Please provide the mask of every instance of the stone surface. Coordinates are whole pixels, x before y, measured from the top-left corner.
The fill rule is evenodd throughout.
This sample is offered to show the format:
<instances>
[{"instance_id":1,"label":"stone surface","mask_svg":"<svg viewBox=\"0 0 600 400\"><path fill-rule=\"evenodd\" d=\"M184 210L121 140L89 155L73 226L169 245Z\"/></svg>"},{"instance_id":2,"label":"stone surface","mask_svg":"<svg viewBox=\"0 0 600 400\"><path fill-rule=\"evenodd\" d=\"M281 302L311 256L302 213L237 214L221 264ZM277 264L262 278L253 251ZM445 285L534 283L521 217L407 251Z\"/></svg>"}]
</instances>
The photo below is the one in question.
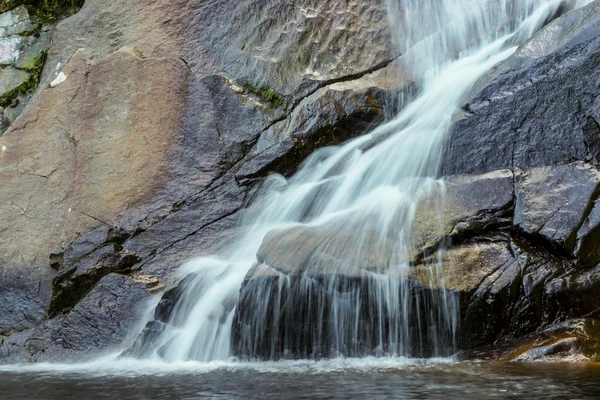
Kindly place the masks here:
<instances>
[{"instance_id":1,"label":"stone surface","mask_svg":"<svg viewBox=\"0 0 600 400\"><path fill-rule=\"evenodd\" d=\"M22 85L28 80L29 76L27 72L10 67L5 67L7 68L0 69L0 98L6 95L10 92L18 88Z\"/></svg>"},{"instance_id":2,"label":"stone surface","mask_svg":"<svg viewBox=\"0 0 600 400\"><path fill-rule=\"evenodd\" d=\"M42 26L36 21L30 18L27 10L23 5L10 11L0 14L0 103L4 107L0 115L0 135L4 133L7 129L24 110L30 99L37 83L51 35L51 26Z\"/></svg>"},{"instance_id":3,"label":"stone surface","mask_svg":"<svg viewBox=\"0 0 600 400\"><path fill-rule=\"evenodd\" d=\"M451 234L453 247L445 255L446 283L461 290L461 327L464 349L488 349L471 353L465 357L492 357L525 361L563 359L572 361L596 359L597 334L587 336L573 333L576 329L563 329L569 322L596 317L599 301L596 293L600 285L597 269L600 261L598 246L598 154L600 76L596 67L600 53L600 2L596 1L586 7L567 14L548 25L477 83L455 119L442 164L441 174L471 174L510 168L514 173L513 201L507 209L501 224L493 223L485 229L473 233L467 222L467 229ZM458 254L459 263L452 262L452 254Z\"/></svg>"},{"instance_id":4,"label":"stone surface","mask_svg":"<svg viewBox=\"0 0 600 400\"><path fill-rule=\"evenodd\" d=\"M576 245L576 235L592 205L599 195L600 183L599 171L595 167L585 164L580 163L569 165L532 169L517 177L516 186L516 210L514 223L525 232L529 234L539 234L573 252Z\"/></svg>"},{"instance_id":5,"label":"stone surface","mask_svg":"<svg viewBox=\"0 0 600 400\"><path fill-rule=\"evenodd\" d=\"M0 256L0 359L14 362L69 359L117 348L130 339L127 334L154 291L168 290L145 334L159 331L174 297L183 286L174 270L185 260L227 245L238 232L235 227L252 184L270 172L293 173L301 161L315 149L361 135L396 108L388 106L399 92L412 94L411 76L402 75L390 42L384 3L359 0L213 2L122 0L87 1L78 13L60 22L53 31L40 84L28 104L12 107L9 130L0 138ZM453 126L443 164L446 187L418 207L412 234L415 239L407 258L408 273L394 278L408 278L423 301L441 288L441 277L426 274L440 245L451 245L443 257L444 284L461 298L461 347L474 348L515 340L571 320L598 317L600 211L596 162L600 161L598 16L599 1L554 22L478 83ZM317 232L318 228L298 227L269 234L257 256L260 262L247 277L274 281L306 274L335 277L355 287L363 277L387 264L395 247L373 234L367 251L349 259L345 253L353 242L353 232ZM535 359L572 345L567 337L541 343L538 353L526 349L512 358ZM27 40L17 62L25 70L29 55L44 48L45 35ZM313 355L312 341L296 338L300 355ZM300 302L285 315L296 325L304 310ZM241 310L253 305L251 284L242 292ZM308 297L312 292L291 285L287 295ZM62 71L68 78L54 89L48 86ZM437 220L434 210L441 198L445 217ZM236 326L250 325L238 311Z\"/></svg>"},{"instance_id":6,"label":"stone surface","mask_svg":"<svg viewBox=\"0 0 600 400\"><path fill-rule=\"evenodd\" d=\"M24 41L22 37L18 36L0 37L0 65L5 66L15 62L19 57L19 51L22 46Z\"/></svg>"},{"instance_id":7,"label":"stone surface","mask_svg":"<svg viewBox=\"0 0 600 400\"><path fill-rule=\"evenodd\" d=\"M121 346L128 346L134 339L137 331L141 330L145 313L152 303L152 297L145 282L140 282L123 275L109 274L100 280L91 292L68 313L60 317L45 322L37 327L3 339L0 345L0 355L5 360L13 362L36 362L49 360L60 361L79 360L104 354L108 351L113 351Z\"/></svg>"},{"instance_id":8,"label":"stone surface","mask_svg":"<svg viewBox=\"0 0 600 400\"><path fill-rule=\"evenodd\" d=\"M34 26L30 20L26 6L20 6L9 11L0 14L0 38L5 38L10 36L22 34L32 30Z\"/></svg>"},{"instance_id":9,"label":"stone surface","mask_svg":"<svg viewBox=\"0 0 600 400\"><path fill-rule=\"evenodd\" d=\"M49 42L51 38L51 33L47 31L42 31L34 35L25 38L22 48L15 63L16 68L24 70L30 70L34 68L36 63L40 57L44 55L48 47Z\"/></svg>"},{"instance_id":10,"label":"stone surface","mask_svg":"<svg viewBox=\"0 0 600 400\"><path fill-rule=\"evenodd\" d=\"M442 166L442 175L477 173L506 168L522 168L563 164L578 160L594 162L600 161L600 96L600 73L596 67L600 61L600 31L596 28L600 22L600 3L596 1L581 9L572 12L556 20L523 45L514 55L496 67L478 82L466 101L463 112L459 113L451 131Z\"/></svg>"},{"instance_id":11,"label":"stone surface","mask_svg":"<svg viewBox=\"0 0 600 400\"><path fill-rule=\"evenodd\" d=\"M535 361L582 362L597 362L600 355L600 350L598 346L600 322L594 318L584 318L580 319L568 320L554 325L544 330L517 339L502 341L490 346L483 347L463 353L462 358L475 358L491 360L528 362Z\"/></svg>"},{"instance_id":12,"label":"stone surface","mask_svg":"<svg viewBox=\"0 0 600 400\"><path fill-rule=\"evenodd\" d=\"M446 178L446 194L443 221L428 225L434 213L428 200L422 203L415 214L415 239L421 240L411 261L412 266L398 275L392 272L391 279L402 277L417 284L414 288L417 292L423 287L435 291L444 288L460 296L460 344L462 348L472 349L502 341L511 341L570 318L583 318L597 311L600 300L596 294L600 284L597 268L589 269L584 262L596 256L596 246L576 246L576 233L579 243L597 243L596 230L580 228L584 220L593 220L593 206L597 199L598 169L580 162L562 166L544 167L514 172L503 170L477 176L469 175ZM269 232L257 254L259 264L248 273L247 280L268 281L284 276L294 279L308 276L316 281L334 279L340 287L365 284L371 272L385 269L398 250L379 236L353 231L301 226ZM432 273L431 265L438 263L438 246L450 243L450 247L442 253L441 274ZM370 237L364 252L355 253L355 240ZM247 313L240 305L238 311L242 320Z\"/></svg>"},{"instance_id":13,"label":"stone surface","mask_svg":"<svg viewBox=\"0 0 600 400\"><path fill-rule=\"evenodd\" d=\"M360 229L352 229L345 225L299 226L286 229L273 231L267 234L257 254L258 261L287 274L298 276L308 273L318 275L339 274L353 276L361 276L367 271L386 271L390 263L417 263L424 257L435 252L448 237L463 240L470 235L474 235L493 228L503 227L511 224L511 212L513 200L513 173L509 171L497 171L476 177L469 176L449 177L444 184L443 209L439 215L436 207L441 193L432 194L430 198L423 201L417 208L411 230L413 239L408 245L408 259L403 259L404 250L395 245L399 232L391 232L385 237L381 237L377 226L372 226L372 232L367 224L362 224ZM478 196L471 195L478 192ZM362 250L357 253L357 248Z\"/></svg>"},{"instance_id":14,"label":"stone surface","mask_svg":"<svg viewBox=\"0 0 600 400\"><path fill-rule=\"evenodd\" d=\"M383 4L361 1L296 2L292 4L263 0L248 3L165 1L87 1L78 13L62 21L46 36L42 32L36 42L28 38L18 61L22 69L52 34L40 83L29 103L23 102L11 109L10 127L0 139L5 149L0 155L0 265L6 279L0 280L0 292L7 297L0 333L19 340L43 325L48 333L66 329L54 324L64 320L89 299L101 282L116 273L131 277L143 272L156 279L153 288L173 288L178 280L175 270L183 261L228 243L236 235L235 222L250 185L271 170L290 174L313 149L339 142L362 133L392 110L386 107L399 91L410 90L410 78L400 85L391 85L390 74L397 74ZM48 85L62 72L68 79L52 89ZM125 284L123 296L138 292ZM371 49L365 53L364 42L372 43ZM43 341L38 341L39 352L43 352ZM295 142L290 146L288 129Z\"/></svg>"}]
</instances>

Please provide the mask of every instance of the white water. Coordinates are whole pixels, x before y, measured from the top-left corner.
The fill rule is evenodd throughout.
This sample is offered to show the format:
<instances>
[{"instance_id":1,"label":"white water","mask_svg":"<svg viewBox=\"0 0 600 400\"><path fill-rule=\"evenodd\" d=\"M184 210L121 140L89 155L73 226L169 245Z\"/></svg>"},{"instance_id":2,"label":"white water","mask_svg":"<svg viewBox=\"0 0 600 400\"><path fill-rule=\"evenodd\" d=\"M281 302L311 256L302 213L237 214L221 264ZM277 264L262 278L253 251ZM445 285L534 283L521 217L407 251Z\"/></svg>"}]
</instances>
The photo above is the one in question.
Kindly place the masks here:
<instances>
[{"instance_id":1,"label":"white water","mask_svg":"<svg viewBox=\"0 0 600 400\"><path fill-rule=\"evenodd\" d=\"M243 371L263 373L292 373L317 374L340 371L367 371L399 370L413 368L432 367L457 363L449 358L437 359L393 358L377 358L373 357L323 360L318 361L306 360L267 362L243 362L232 358L224 360L215 360L210 362L182 361L167 363L157 360L144 360L125 358L120 358L116 355L111 355L88 362L75 364L71 363L60 364L50 363L43 363L20 365L0 365L0 372L41 373L80 375L87 377L137 377L147 375L155 376L181 374L202 374L217 371Z\"/></svg>"},{"instance_id":2,"label":"white water","mask_svg":"<svg viewBox=\"0 0 600 400\"><path fill-rule=\"evenodd\" d=\"M171 362L226 360L232 355L232 325L239 300L244 304L242 320L245 325L234 341L238 351L247 356L271 359L286 357L382 356L449 355L456 349L457 305L455 295L445 290L417 296L415 283L405 278L411 257L413 218L418 204L425 199L430 201L439 216L443 203L443 182L434 179L438 170L442 148L453 115L476 80L493 66L513 53L518 45L535 33L561 5L558 0L389 0L390 20L399 42L408 50L402 59L405 70L411 73L421 88L420 95L400 112L397 117L367 135L338 146L320 150L311 155L296 174L288 180L278 175L268 178L241 222L247 233L219 255L192 260L183 266L183 274L196 274L175 308L168 325L160 336L144 343L142 355L147 358ZM302 279L297 280L284 276L269 280L259 276L245 282L240 299L240 288L248 271L257 263L257 253L267 234L272 240L271 251L292 261L305 256ZM441 276L439 258L429 264L432 279ZM344 280L343 276L359 276L363 285L356 286ZM292 294L306 297L289 300ZM307 325L310 332L300 332ZM590 1L578 1L579 6Z\"/></svg>"}]
</instances>

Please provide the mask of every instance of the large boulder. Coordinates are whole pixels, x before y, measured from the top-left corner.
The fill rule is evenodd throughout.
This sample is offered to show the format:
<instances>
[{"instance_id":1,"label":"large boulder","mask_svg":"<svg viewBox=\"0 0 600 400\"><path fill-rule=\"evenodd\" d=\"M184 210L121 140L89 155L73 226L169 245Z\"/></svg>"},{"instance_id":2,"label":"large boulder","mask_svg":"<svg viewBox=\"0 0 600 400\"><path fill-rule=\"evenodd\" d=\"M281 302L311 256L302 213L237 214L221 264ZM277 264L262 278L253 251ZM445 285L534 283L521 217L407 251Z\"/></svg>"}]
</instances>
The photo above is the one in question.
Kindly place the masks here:
<instances>
[{"instance_id":1,"label":"large boulder","mask_svg":"<svg viewBox=\"0 0 600 400\"><path fill-rule=\"evenodd\" d=\"M596 229L582 228L583 223L590 220L598 193L598 169L581 163L567 165L512 171L496 171L478 176L469 175L446 178L448 194L442 223L426 225L435 213L435 205L425 201L416 211L413 233L421 247L415 247L407 267L397 270L392 261L402 252L384 237L360 230L337 229L333 226L297 226L267 234L257 254L257 265L246 275L237 309L234 342L241 354L269 358L290 354L316 356L303 346L316 341L312 335L306 343L296 338L283 328L292 319L303 326L311 326L314 313L321 312L316 305L334 301L336 291L368 293L358 304L377 300L377 275L385 276L391 281L404 280L410 294L402 301L415 305L420 295L424 304L445 292L448 299L455 295L460 301L459 348L474 349L527 337L534 332L546 332L549 338L558 338L557 328L562 322L593 317L598 310L600 285L597 262L589 264L588 260L596 256L596 246L582 246L577 243L598 243ZM263 293L275 320L263 327L256 313L262 305L254 299L257 292ZM366 308L362 314L362 326L368 326L373 316ZM416 349L406 349L407 354L430 354L415 342ZM268 343L288 344L289 348L278 347L275 354ZM581 351L588 347L573 346L573 351ZM320 334L326 339L328 331L320 330ZM511 342L515 348L521 342Z\"/></svg>"}]
</instances>

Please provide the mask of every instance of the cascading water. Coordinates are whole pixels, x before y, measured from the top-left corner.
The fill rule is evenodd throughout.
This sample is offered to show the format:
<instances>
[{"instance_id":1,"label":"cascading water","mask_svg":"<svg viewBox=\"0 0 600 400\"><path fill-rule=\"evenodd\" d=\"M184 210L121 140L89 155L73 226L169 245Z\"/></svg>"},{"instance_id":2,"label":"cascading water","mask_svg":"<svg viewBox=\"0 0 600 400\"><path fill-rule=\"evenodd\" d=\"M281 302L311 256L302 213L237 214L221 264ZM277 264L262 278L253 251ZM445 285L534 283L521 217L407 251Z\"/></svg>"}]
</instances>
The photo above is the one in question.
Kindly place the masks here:
<instances>
[{"instance_id":1,"label":"cascading water","mask_svg":"<svg viewBox=\"0 0 600 400\"><path fill-rule=\"evenodd\" d=\"M431 211L431 229L435 229L444 201L443 181L435 180L445 136L462 97L485 72L514 52L516 46L531 36L561 8L580 6L586 1L573 2L567 6L559 0L387 0L392 29L407 50L400 60L404 70L412 75L421 93L391 120L369 134L336 147L322 149L312 154L293 177L271 176L264 182L240 224L247 233L219 255L190 261L182 268L189 276L181 286L182 294L176 301L169 320L156 336L148 335L137 353L141 356L158 357L166 361L226 359L234 354L254 358L362 356L369 355L445 356L457 349L458 309L456 294L442 288L434 289L423 280L443 282L440 262L443 246L419 262L426 264L427 277L417 281L410 272L419 248L412 235L415 211L425 203Z\"/></svg>"}]
</instances>

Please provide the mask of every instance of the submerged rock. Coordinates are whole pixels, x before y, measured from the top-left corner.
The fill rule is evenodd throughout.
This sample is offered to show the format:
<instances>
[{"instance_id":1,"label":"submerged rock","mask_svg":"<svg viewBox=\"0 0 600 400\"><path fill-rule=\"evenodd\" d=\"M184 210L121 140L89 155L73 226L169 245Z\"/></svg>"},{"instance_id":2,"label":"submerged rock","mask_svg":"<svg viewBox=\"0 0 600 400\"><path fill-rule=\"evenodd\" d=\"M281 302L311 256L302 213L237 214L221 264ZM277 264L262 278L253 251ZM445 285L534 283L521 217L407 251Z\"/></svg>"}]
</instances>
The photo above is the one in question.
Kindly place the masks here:
<instances>
[{"instance_id":1,"label":"submerged rock","mask_svg":"<svg viewBox=\"0 0 600 400\"><path fill-rule=\"evenodd\" d=\"M584 318L582 319L568 320L551 326L544 330L516 339L501 341L497 343L465 352L461 356L465 358L475 358L489 360L528 362L535 361L584 362L597 362L600 356L600 349L598 345L600 340L599 331L600 322L594 318Z\"/></svg>"}]
</instances>

